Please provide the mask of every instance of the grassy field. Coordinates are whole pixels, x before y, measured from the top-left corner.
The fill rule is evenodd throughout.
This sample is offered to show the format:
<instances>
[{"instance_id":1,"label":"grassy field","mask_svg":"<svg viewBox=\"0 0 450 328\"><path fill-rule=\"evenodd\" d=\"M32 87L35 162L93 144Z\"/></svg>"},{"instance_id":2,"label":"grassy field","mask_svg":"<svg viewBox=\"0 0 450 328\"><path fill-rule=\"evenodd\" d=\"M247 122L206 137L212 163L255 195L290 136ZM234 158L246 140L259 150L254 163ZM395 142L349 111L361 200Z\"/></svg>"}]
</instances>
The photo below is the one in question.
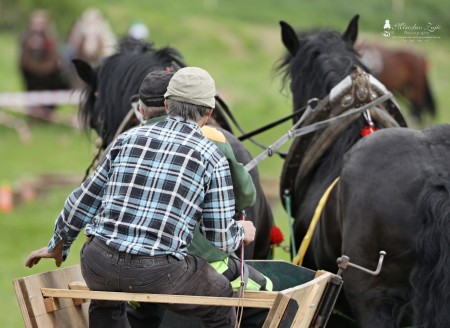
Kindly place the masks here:
<instances>
[{"instance_id":1,"label":"grassy field","mask_svg":"<svg viewBox=\"0 0 450 328\"><path fill-rule=\"evenodd\" d=\"M331 27L343 32L351 16L360 13L360 40L379 38L385 18L412 23L430 22L443 25L439 39L425 42L388 42L389 47L412 47L428 57L430 64L430 78L438 106L438 117L432 122L450 122L450 104L446 97L450 88L449 65L450 42L448 38L448 20L443 1L436 1L431 5L422 0L413 5L406 4L402 12L394 6L402 1L347 1L344 5L323 0L311 2L291 0L276 1L264 0L228 1L212 0L172 1L154 0L150 1L140 0L126 2L117 0L95 1L97 7L103 10L117 34L123 34L133 21L140 21L149 25L151 36L157 47L170 45L180 50L187 64L206 68L214 76L219 91L244 129L250 131L292 112L290 94L280 92L280 81L273 71L274 65L284 51L280 38L278 20L285 20L298 29L322 26ZM58 125L29 123L32 139L25 143L13 129L0 125L0 182L16 187L27 181L35 181L41 174L57 174L81 178L93 155L94 143L80 130ZM10 328L22 327L23 324L11 282L14 278L55 269L52 262L45 261L32 269L25 268L24 261L30 251L46 244L52 231L54 221L60 210L67 195L77 184L73 183L65 186L52 188L32 201L17 207L10 213L0 213L1 266L0 275L0 295L4 303L0 310L0 326ZM21 81L17 68L17 50L18 34L0 32L0 92L22 91ZM282 161L277 156L266 160L259 165L261 176L273 183L267 193L277 195L276 183L281 171ZM277 223L284 230L287 244L288 236L287 219L278 199L274 198L272 204ZM289 129L288 123L257 137L259 141L269 145ZM78 252L82 241L79 237L64 267L79 262ZM73 107L63 107L61 115L75 116L77 109ZM260 149L246 141L246 145L253 155L258 155ZM289 255L280 249L276 249L276 257L286 259ZM88 1L79 1L87 6Z\"/></svg>"}]
</instances>

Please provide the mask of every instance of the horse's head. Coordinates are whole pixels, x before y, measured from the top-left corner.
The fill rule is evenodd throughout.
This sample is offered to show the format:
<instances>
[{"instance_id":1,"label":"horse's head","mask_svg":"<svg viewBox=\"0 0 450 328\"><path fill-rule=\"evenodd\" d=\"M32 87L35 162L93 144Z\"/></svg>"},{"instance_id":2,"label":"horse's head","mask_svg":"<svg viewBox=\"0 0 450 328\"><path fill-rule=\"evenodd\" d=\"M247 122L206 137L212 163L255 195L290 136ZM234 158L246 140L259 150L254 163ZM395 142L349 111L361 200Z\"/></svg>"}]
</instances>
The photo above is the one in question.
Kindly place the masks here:
<instances>
[{"instance_id":1,"label":"horse's head","mask_svg":"<svg viewBox=\"0 0 450 328\"><path fill-rule=\"evenodd\" d=\"M289 24L283 21L280 22L282 41L288 52L282 60L278 68L284 71L283 81L286 82L290 79L291 83L291 88L294 98L294 104L295 108L299 108L305 105L310 98L324 98L338 82L351 73L357 64L365 70L367 70L359 60L353 46L358 34L358 23L359 15L355 15L350 22L345 32L342 34L336 31L328 29L317 31L313 31L297 34Z\"/></svg>"},{"instance_id":2,"label":"horse's head","mask_svg":"<svg viewBox=\"0 0 450 328\"><path fill-rule=\"evenodd\" d=\"M338 116L354 108L358 108L368 104L380 96L390 96L385 87L368 73L367 67L362 64L354 47L358 32L358 14L350 22L344 33L328 29L297 34L289 24L280 21L282 41L288 51L278 68L284 70L283 82L289 81L295 110L303 108L310 99L317 98L323 101L317 110L308 113L302 121L302 125L309 125ZM282 190L293 190L293 183L297 186L301 186L310 176L314 175L318 166L331 179L337 176L342 163L342 155L364 136L379 127L405 126L406 123L395 101L390 100L372 107L362 115L350 116L341 121L329 125L321 130L306 135L294 141L285 161L286 165L282 175ZM296 191L302 195L301 187L296 187ZM298 122L299 114L293 119Z\"/></svg>"},{"instance_id":3,"label":"horse's head","mask_svg":"<svg viewBox=\"0 0 450 328\"><path fill-rule=\"evenodd\" d=\"M175 64L180 67L185 66L178 51L172 48L164 48L157 50L153 49L145 53L134 54L126 53L118 53L108 57L95 69L83 60L73 60L77 73L86 84L84 91L84 97L79 114L84 127L88 130L94 129L102 139L104 148L112 141L122 122L132 108L132 102L137 100L140 84L148 73L155 70L163 70ZM125 129L135 126L139 123L135 118L130 120Z\"/></svg>"}]
</instances>

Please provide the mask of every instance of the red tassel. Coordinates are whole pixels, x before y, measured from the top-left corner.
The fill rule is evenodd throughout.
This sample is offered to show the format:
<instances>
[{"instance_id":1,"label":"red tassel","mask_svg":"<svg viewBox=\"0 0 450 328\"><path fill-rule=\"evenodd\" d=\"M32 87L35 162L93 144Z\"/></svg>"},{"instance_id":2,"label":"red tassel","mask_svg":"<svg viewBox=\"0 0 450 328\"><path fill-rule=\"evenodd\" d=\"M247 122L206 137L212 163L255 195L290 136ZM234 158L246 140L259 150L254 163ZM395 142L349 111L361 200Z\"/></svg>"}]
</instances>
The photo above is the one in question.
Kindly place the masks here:
<instances>
[{"instance_id":1,"label":"red tassel","mask_svg":"<svg viewBox=\"0 0 450 328\"><path fill-rule=\"evenodd\" d=\"M371 125L366 125L361 131L361 136L364 137L376 131L377 130L379 129Z\"/></svg>"},{"instance_id":2,"label":"red tassel","mask_svg":"<svg viewBox=\"0 0 450 328\"><path fill-rule=\"evenodd\" d=\"M272 226L270 233L270 241L271 245L279 245L284 241L284 237L282 232L276 225Z\"/></svg>"}]
</instances>

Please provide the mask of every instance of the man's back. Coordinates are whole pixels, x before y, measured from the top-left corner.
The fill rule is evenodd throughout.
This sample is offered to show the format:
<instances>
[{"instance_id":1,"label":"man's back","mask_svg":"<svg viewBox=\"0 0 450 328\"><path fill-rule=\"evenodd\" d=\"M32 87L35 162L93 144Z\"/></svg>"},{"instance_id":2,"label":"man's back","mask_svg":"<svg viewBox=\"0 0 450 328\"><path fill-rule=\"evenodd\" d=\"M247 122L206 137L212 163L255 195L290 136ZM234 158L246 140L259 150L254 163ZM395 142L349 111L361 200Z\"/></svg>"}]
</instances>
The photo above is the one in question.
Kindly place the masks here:
<instances>
[{"instance_id":1,"label":"man's back","mask_svg":"<svg viewBox=\"0 0 450 328\"><path fill-rule=\"evenodd\" d=\"M186 244L180 241L191 240L193 228L203 216L203 224L210 228L215 227L223 231L227 230L223 219L232 217L234 213L234 201L230 176L224 159L215 147L210 147L209 141L203 137L199 128L194 122L183 122L175 117L150 126L137 127L120 136L115 143L106 159L105 170L109 176L102 202L102 208L97 217L95 230L108 244L133 254L148 254L153 255L186 253ZM223 241L220 246L227 250L230 246L227 241ZM210 232L209 239L218 239L215 232ZM229 240L236 231L230 231ZM178 238L172 238L175 231ZM86 232L90 233L91 225ZM220 207L221 213L217 212Z\"/></svg>"}]
</instances>

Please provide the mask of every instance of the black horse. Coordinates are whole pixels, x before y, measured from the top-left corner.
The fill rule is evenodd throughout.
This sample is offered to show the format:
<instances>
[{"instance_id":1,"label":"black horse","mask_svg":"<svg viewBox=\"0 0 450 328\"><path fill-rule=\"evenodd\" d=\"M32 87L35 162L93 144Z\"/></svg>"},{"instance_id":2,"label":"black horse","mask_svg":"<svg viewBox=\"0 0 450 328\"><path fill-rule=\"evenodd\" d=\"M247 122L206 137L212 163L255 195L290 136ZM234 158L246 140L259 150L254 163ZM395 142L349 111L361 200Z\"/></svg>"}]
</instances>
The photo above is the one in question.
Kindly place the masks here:
<instances>
[{"instance_id":1,"label":"black horse","mask_svg":"<svg viewBox=\"0 0 450 328\"><path fill-rule=\"evenodd\" d=\"M420 131L407 128L404 120L393 99L377 107L364 115L350 116L344 121L329 125L326 129L294 140L286 157L281 179L281 194L292 198L289 209L294 217L295 249L299 247L323 194L336 178L340 177L330 192L310 241L302 265L314 269L322 269L337 272L337 258L344 254L349 256L351 262L370 269L375 268L380 250L388 252L380 274L373 276L351 267L343 272L344 286L336 307L336 313L329 321L330 327L396 327L416 325L422 327L450 327L450 192L450 125L436 125ZM295 109L306 106L309 99L329 97L329 101L322 110L317 109L303 118L306 125L335 116L352 108L361 106L388 93L386 89L366 72L353 47L358 31L358 16L354 16L343 35L331 29L298 34L286 22L280 22L282 41L288 51L279 66L285 82L290 82ZM363 137L368 129L375 132Z\"/></svg>"},{"instance_id":2,"label":"black horse","mask_svg":"<svg viewBox=\"0 0 450 328\"><path fill-rule=\"evenodd\" d=\"M181 55L177 50L169 47L158 49L150 47L143 47L142 52L134 53L117 53L105 59L102 64L94 69L88 64L81 60L73 60L80 78L88 85L84 91L85 99L80 110L80 115L86 129L94 129L102 140L100 147L104 149L113 141L119 129L123 131L140 123L134 115L132 108L132 102L136 100L140 85L143 80L148 73L155 70L174 69L185 66ZM246 210L247 217L254 222L257 230L255 242L245 247L245 259L267 259L270 253L270 230L273 224L273 217L271 209L261 186L257 169L250 170L257 192L256 204ZM224 113L219 110L223 107L223 101L217 101L216 109L213 113L213 120L222 130L230 142L238 161L245 164L251 160L251 155L239 140L232 134ZM126 116L132 114L128 119Z\"/></svg>"}]
</instances>

